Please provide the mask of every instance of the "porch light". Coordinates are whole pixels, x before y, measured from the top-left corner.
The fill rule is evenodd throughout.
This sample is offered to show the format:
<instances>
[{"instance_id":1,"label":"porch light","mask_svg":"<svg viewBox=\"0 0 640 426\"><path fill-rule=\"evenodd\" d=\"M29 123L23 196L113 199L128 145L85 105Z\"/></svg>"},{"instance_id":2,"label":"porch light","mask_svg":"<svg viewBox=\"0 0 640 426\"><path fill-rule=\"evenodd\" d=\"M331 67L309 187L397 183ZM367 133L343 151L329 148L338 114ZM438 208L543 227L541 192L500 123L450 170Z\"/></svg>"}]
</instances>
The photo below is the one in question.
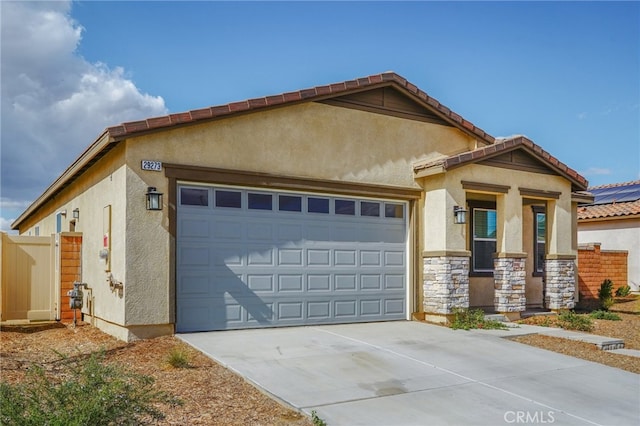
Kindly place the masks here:
<instances>
[{"instance_id":1,"label":"porch light","mask_svg":"<svg viewBox=\"0 0 640 426\"><path fill-rule=\"evenodd\" d=\"M156 187L148 187L146 195L146 206L147 210L162 210L162 193L157 191Z\"/></svg>"},{"instance_id":2,"label":"porch light","mask_svg":"<svg viewBox=\"0 0 640 426\"><path fill-rule=\"evenodd\" d=\"M454 206L453 208L454 216L454 223L459 224L465 224L466 222L466 216L467 210L462 207L458 206Z\"/></svg>"},{"instance_id":3,"label":"porch light","mask_svg":"<svg viewBox=\"0 0 640 426\"><path fill-rule=\"evenodd\" d=\"M79 210L80 209L76 208L72 211L72 215L73 219L78 220L79 220Z\"/></svg>"}]
</instances>

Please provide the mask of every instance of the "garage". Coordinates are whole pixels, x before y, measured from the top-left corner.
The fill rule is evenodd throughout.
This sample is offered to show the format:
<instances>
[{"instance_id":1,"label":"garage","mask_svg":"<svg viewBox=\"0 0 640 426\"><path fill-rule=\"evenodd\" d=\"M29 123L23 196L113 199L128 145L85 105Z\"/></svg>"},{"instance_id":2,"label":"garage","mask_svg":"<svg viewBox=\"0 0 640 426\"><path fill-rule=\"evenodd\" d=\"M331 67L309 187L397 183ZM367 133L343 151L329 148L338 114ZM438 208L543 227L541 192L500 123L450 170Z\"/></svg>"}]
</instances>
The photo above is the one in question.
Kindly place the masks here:
<instances>
[{"instance_id":1,"label":"garage","mask_svg":"<svg viewBox=\"0 0 640 426\"><path fill-rule=\"evenodd\" d=\"M405 201L286 191L268 191L250 188L180 184L177 189L176 276L176 331L182 332L356 322L402 320L407 318L407 205Z\"/></svg>"}]
</instances>

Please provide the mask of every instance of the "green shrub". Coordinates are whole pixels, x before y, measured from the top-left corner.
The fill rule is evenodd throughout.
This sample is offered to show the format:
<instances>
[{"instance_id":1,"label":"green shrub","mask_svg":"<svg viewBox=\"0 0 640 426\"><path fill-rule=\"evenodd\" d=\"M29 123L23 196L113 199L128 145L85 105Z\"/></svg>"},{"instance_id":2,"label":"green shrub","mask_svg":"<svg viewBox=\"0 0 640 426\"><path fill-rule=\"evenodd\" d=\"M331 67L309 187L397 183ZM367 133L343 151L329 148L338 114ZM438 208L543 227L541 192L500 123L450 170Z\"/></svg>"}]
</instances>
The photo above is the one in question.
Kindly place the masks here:
<instances>
[{"instance_id":1,"label":"green shrub","mask_svg":"<svg viewBox=\"0 0 640 426\"><path fill-rule=\"evenodd\" d=\"M312 410L311 413L312 421L314 426L327 426L327 423L316 414L318 413L314 410Z\"/></svg>"},{"instance_id":2,"label":"green shrub","mask_svg":"<svg viewBox=\"0 0 640 426\"><path fill-rule=\"evenodd\" d=\"M612 312L607 311L603 310L599 310L591 312L589 316L593 319L601 319L606 320L619 321L621 320L620 316Z\"/></svg>"},{"instance_id":3,"label":"green shrub","mask_svg":"<svg viewBox=\"0 0 640 426\"><path fill-rule=\"evenodd\" d=\"M618 297L624 297L629 295L631 290L629 285L624 285L620 287L615 291L615 295Z\"/></svg>"},{"instance_id":4,"label":"green shrub","mask_svg":"<svg viewBox=\"0 0 640 426\"><path fill-rule=\"evenodd\" d=\"M454 317L450 327L453 329L462 329L466 330L473 329L509 329L503 322L492 320L486 320L484 311L481 309L474 309L472 310L464 308L454 308L453 311Z\"/></svg>"},{"instance_id":5,"label":"green shrub","mask_svg":"<svg viewBox=\"0 0 640 426\"><path fill-rule=\"evenodd\" d=\"M174 368L189 368L189 357L186 351L177 346L171 350L167 356L166 361L168 364Z\"/></svg>"},{"instance_id":6,"label":"green shrub","mask_svg":"<svg viewBox=\"0 0 640 426\"><path fill-rule=\"evenodd\" d=\"M165 416L155 407L157 403L177 404L181 402L153 388L154 378L127 371L120 366L103 364L104 355L92 356L77 363L72 363L66 360L61 376L64 380L54 380L46 375L43 369L38 366L31 367L24 382L14 385L0 382L0 424L13 425L49 425L53 426L80 425L129 425L140 424L149 419L160 420Z\"/></svg>"},{"instance_id":7,"label":"green shrub","mask_svg":"<svg viewBox=\"0 0 640 426\"><path fill-rule=\"evenodd\" d=\"M588 316L584 315L579 315L572 311L561 311L558 316L558 325L562 328L567 330L588 331L592 331L593 327L592 321Z\"/></svg>"},{"instance_id":8,"label":"green shrub","mask_svg":"<svg viewBox=\"0 0 640 426\"><path fill-rule=\"evenodd\" d=\"M607 310L613 305L614 301L612 293L613 289L613 282L609 279L605 279L602 283L598 292L598 296L600 303L601 309Z\"/></svg>"}]
</instances>

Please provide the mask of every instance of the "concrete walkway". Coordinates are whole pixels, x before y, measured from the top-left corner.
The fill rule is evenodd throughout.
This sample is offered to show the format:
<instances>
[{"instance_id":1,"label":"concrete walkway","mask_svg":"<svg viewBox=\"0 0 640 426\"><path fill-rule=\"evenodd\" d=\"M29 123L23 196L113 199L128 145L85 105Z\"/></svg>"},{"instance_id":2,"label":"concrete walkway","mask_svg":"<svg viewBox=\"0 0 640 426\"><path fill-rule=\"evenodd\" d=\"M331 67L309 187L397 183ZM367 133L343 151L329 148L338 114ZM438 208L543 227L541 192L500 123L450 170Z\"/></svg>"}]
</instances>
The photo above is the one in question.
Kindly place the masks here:
<instances>
[{"instance_id":1,"label":"concrete walkway","mask_svg":"<svg viewBox=\"0 0 640 426\"><path fill-rule=\"evenodd\" d=\"M552 423L558 425L637 425L640 421L640 375L513 342L488 331L462 331L416 322L395 322L214 332L177 335L182 339L286 403L309 414L313 410L330 425L492 425L522 423Z\"/></svg>"},{"instance_id":2,"label":"concrete walkway","mask_svg":"<svg viewBox=\"0 0 640 426\"><path fill-rule=\"evenodd\" d=\"M599 349L614 353L619 353L631 356L640 357L640 350L624 349L624 340L582 332L561 329L561 328L537 326L522 324L504 323L509 327L509 331L501 330L474 330L474 332L488 333L500 337L511 337L534 334L538 334L590 343L596 345Z\"/></svg>"}]
</instances>

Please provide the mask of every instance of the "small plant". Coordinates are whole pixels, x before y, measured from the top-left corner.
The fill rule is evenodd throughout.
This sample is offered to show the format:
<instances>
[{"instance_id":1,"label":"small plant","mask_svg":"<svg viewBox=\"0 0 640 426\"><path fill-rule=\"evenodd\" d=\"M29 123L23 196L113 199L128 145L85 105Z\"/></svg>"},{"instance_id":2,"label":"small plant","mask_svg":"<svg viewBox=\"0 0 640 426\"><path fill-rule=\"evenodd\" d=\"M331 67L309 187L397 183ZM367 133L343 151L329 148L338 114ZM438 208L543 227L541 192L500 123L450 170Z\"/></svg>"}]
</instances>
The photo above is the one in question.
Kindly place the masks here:
<instances>
[{"instance_id":1,"label":"small plant","mask_svg":"<svg viewBox=\"0 0 640 426\"><path fill-rule=\"evenodd\" d=\"M486 320L484 311L481 309L475 309L471 310L466 308L454 308L453 312L454 316L453 320L450 326L453 329L462 329L466 330L475 329L509 329L503 322L492 320Z\"/></svg>"},{"instance_id":2,"label":"small plant","mask_svg":"<svg viewBox=\"0 0 640 426\"><path fill-rule=\"evenodd\" d=\"M167 363L174 368L189 368L189 357L186 351L176 345L168 354L166 360Z\"/></svg>"},{"instance_id":3,"label":"small plant","mask_svg":"<svg viewBox=\"0 0 640 426\"><path fill-rule=\"evenodd\" d=\"M613 288L613 282L609 279L605 279L602 283L598 292L598 296L600 303L601 309L607 310L613 305L614 301L612 294Z\"/></svg>"},{"instance_id":4,"label":"small plant","mask_svg":"<svg viewBox=\"0 0 640 426\"><path fill-rule=\"evenodd\" d=\"M558 325L562 328L567 330L586 331L592 331L593 327L592 321L588 316L576 314L574 311L561 311L558 316Z\"/></svg>"},{"instance_id":5,"label":"small plant","mask_svg":"<svg viewBox=\"0 0 640 426\"><path fill-rule=\"evenodd\" d=\"M164 416L156 405L165 403L177 406L180 402L161 391L155 390L153 386L154 378L127 371L120 366L103 364L104 355L93 356L76 363L65 359L65 368L61 375L65 380L55 380L45 374L44 369L38 366L31 367L24 382L16 384L0 383L0 424L23 425L92 425L141 424L150 419L161 420Z\"/></svg>"},{"instance_id":6,"label":"small plant","mask_svg":"<svg viewBox=\"0 0 640 426\"><path fill-rule=\"evenodd\" d=\"M552 322L550 317L546 315L540 320L540 321L538 325L544 327L550 327L552 326Z\"/></svg>"},{"instance_id":7,"label":"small plant","mask_svg":"<svg viewBox=\"0 0 640 426\"><path fill-rule=\"evenodd\" d=\"M318 413L314 410L312 410L311 413L312 421L314 425L315 426L327 426L327 423L316 414Z\"/></svg>"},{"instance_id":8,"label":"small plant","mask_svg":"<svg viewBox=\"0 0 640 426\"><path fill-rule=\"evenodd\" d=\"M621 320L620 316L612 312L607 311L603 310L598 310L591 312L589 316L593 319L598 319L615 321L619 321Z\"/></svg>"},{"instance_id":9,"label":"small plant","mask_svg":"<svg viewBox=\"0 0 640 426\"><path fill-rule=\"evenodd\" d=\"M631 290L630 286L625 284L617 289L615 292L616 297L624 297L629 295Z\"/></svg>"}]
</instances>

